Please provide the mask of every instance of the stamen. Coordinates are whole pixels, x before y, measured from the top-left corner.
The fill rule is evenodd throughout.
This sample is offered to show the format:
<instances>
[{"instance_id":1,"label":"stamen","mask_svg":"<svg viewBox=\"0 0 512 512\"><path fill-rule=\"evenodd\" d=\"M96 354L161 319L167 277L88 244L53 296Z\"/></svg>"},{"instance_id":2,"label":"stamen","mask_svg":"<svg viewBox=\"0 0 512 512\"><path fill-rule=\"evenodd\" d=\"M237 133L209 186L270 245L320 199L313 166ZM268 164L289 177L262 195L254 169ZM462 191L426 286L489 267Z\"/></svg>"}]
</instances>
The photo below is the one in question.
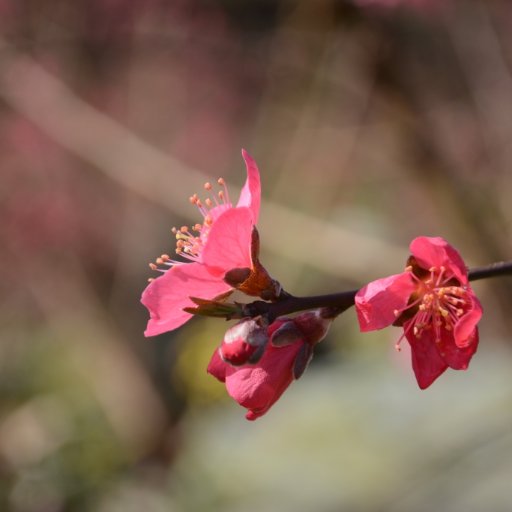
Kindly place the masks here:
<instances>
[{"instance_id":1,"label":"stamen","mask_svg":"<svg viewBox=\"0 0 512 512\"><path fill-rule=\"evenodd\" d=\"M218 208L222 208L221 211L231 207L226 182L221 177L217 182L222 189L215 194L211 183L207 181L204 185L204 189L212 194L206 198L203 203L196 193L189 197L189 202L196 206L204 219L202 224L198 223L194 224L191 229L189 226L174 227L170 230L176 239L176 254L180 256L186 260L195 262L199 260L211 227L219 214ZM186 261L182 261L172 260L168 254L163 254L155 260L155 263L149 263L150 269L166 273L167 269L162 269L157 266L161 265L171 267L175 265L186 264Z\"/></svg>"},{"instance_id":2,"label":"stamen","mask_svg":"<svg viewBox=\"0 0 512 512\"><path fill-rule=\"evenodd\" d=\"M219 195L223 201L227 204L231 203L230 202L230 200L227 186L225 181L223 178L219 178L217 182L218 182L219 186L222 186L223 188L223 193L222 197Z\"/></svg>"},{"instance_id":3,"label":"stamen","mask_svg":"<svg viewBox=\"0 0 512 512\"><path fill-rule=\"evenodd\" d=\"M440 343L442 339L442 329L451 332L466 310L470 302L466 299L467 291L461 286L452 285L443 287L454 277L448 274L444 266L429 268L429 276L425 279L417 278L419 298L402 310L395 310L393 315L397 316L407 309L413 307L417 307L417 311L411 323L414 335L419 338L424 330L433 329L436 343Z\"/></svg>"},{"instance_id":4,"label":"stamen","mask_svg":"<svg viewBox=\"0 0 512 512\"><path fill-rule=\"evenodd\" d=\"M440 312L442 316L446 318L447 316L448 318L449 312L447 310L441 307L438 307L438 311Z\"/></svg>"}]
</instances>

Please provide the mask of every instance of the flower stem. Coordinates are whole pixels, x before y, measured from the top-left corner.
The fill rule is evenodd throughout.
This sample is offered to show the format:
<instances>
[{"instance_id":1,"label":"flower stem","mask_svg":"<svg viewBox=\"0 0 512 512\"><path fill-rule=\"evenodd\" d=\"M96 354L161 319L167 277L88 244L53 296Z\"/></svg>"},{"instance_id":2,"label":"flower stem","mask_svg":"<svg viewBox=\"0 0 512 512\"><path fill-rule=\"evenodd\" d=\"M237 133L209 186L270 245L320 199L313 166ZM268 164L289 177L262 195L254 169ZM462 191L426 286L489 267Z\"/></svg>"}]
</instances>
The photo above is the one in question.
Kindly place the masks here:
<instances>
[{"instance_id":1,"label":"flower stem","mask_svg":"<svg viewBox=\"0 0 512 512\"><path fill-rule=\"evenodd\" d=\"M277 317L295 312L320 308L329 308L333 310L333 316L341 313L353 305L355 296L357 289L344 292L317 296L297 297L287 294L285 299L273 303L258 301L245 305L243 309L245 315L254 317L260 315L267 316L271 322Z\"/></svg>"},{"instance_id":2,"label":"flower stem","mask_svg":"<svg viewBox=\"0 0 512 512\"><path fill-rule=\"evenodd\" d=\"M474 268L469 270L468 275L470 281L473 281L485 278L494 277L505 275L512 275L512 262L508 261L509 262L501 262L493 263L487 266Z\"/></svg>"},{"instance_id":3,"label":"flower stem","mask_svg":"<svg viewBox=\"0 0 512 512\"><path fill-rule=\"evenodd\" d=\"M261 301L257 301L243 305L243 316L249 316L254 317L260 315L267 316L271 322L277 317L288 314L301 311L319 308L330 308L334 317L354 305L355 296L358 290L350 290L343 292L317 296L295 297L283 291L278 301L273 303ZM469 270L468 275L470 281L505 275L512 275L512 262L498 262L483 267L479 267Z\"/></svg>"}]
</instances>

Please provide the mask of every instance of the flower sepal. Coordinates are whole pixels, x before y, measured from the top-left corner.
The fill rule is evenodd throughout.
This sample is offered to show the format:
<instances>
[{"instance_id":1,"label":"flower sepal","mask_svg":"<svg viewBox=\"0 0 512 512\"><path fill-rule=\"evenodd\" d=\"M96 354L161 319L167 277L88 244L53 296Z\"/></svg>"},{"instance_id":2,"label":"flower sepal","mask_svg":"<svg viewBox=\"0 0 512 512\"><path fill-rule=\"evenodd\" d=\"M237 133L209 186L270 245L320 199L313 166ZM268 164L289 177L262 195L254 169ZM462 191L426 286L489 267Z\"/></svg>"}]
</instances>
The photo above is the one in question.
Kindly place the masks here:
<instances>
[{"instance_id":1,"label":"flower sepal","mask_svg":"<svg viewBox=\"0 0 512 512\"><path fill-rule=\"evenodd\" d=\"M272 278L259 260L259 253L260 247L259 234L256 227L253 225L251 237L251 268L247 267L236 268L232 269L225 273L224 280L228 285L250 296L256 296L268 301L274 301L278 300L282 290L280 283Z\"/></svg>"}]
</instances>

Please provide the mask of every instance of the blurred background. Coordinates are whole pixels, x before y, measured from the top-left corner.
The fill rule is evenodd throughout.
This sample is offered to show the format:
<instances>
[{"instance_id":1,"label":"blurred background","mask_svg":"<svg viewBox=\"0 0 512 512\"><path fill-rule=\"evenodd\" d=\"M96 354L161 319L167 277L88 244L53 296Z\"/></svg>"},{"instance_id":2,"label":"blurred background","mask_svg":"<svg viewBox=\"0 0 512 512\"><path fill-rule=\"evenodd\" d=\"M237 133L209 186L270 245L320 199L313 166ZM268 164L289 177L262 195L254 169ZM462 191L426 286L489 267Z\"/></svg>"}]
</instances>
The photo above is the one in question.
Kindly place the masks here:
<instances>
[{"instance_id":1,"label":"blurred background","mask_svg":"<svg viewBox=\"0 0 512 512\"><path fill-rule=\"evenodd\" d=\"M195 319L177 331L146 340L143 335L148 314L138 301L151 273L147 263L163 252L174 253L172 226L198 222L198 214L187 198L209 180L224 176L234 197L246 176L239 149L246 148L258 162L262 176L262 262L293 294L318 294L344 290L403 269L411 239L419 235L443 236L458 248L470 266L511 258L512 180L512 5L510 1L456 0L258 0L0 0L0 510L17 512L262 511L506 511L512 502L512 280L506 277L474 284L484 306L480 349L467 372L448 371L427 391L418 390L405 346L400 354L393 349L399 329L360 335L353 309L338 319L303 378L294 384L268 414L252 424L205 368L227 325L222 321Z\"/></svg>"}]
</instances>

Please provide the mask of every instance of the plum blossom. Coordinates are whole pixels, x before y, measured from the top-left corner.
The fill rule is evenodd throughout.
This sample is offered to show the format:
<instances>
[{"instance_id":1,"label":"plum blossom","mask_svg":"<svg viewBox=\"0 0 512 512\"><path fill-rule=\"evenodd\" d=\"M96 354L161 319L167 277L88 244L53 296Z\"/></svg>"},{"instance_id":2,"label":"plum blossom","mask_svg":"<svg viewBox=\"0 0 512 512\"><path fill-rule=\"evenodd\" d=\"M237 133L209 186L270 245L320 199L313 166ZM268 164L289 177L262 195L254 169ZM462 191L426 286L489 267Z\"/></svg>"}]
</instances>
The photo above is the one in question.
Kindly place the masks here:
<instances>
[{"instance_id":1,"label":"plum blossom","mask_svg":"<svg viewBox=\"0 0 512 512\"><path fill-rule=\"evenodd\" d=\"M479 339L477 325L482 315L482 308L469 283L467 269L459 253L441 237L418 237L410 243L411 254L404 272L371 282L356 293L355 304L361 331L371 331L391 325L403 326L404 331L397 344L397 349L404 336L411 346L412 364L420 389L428 388L448 367L456 370L466 369L477 348Z\"/></svg>"},{"instance_id":2,"label":"plum blossom","mask_svg":"<svg viewBox=\"0 0 512 512\"><path fill-rule=\"evenodd\" d=\"M225 183L222 178L218 180L221 190L214 196L211 183L205 183L205 189L212 194L203 203L195 193L189 201L197 207L203 218L203 222L192 227L184 226L179 229L172 228L177 241L175 252L186 261L173 260L165 253L149 266L154 270L159 270L163 274L150 282L142 294L141 301L151 313L145 335L151 336L175 329L190 319L192 314L183 310L195 306L190 297L214 299L237 288L251 295L261 295L270 298L278 292L278 284L270 278L258 260L259 241L256 229L260 207L260 176L256 163L246 151L242 150L247 172L247 178L237 203L233 206Z\"/></svg>"},{"instance_id":3,"label":"plum blossom","mask_svg":"<svg viewBox=\"0 0 512 512\"><path fill-rule=\"evenodd\" d=\"M219 349L215 351L207 368L209 373L225 384L229 395L242 406L249 410L246 415L247 420L254 420L264 415L281 396L291 383L302 375L312 357L314 346L324 338L333 318L324 318L322 310L304 313L294 318L279 318L266 328L266 337L258 330L248 329L246 318L235 326L235 332L230 330ZM251 334L253 339L242 339L243 330ZM257 352L257 361L253 360ZM265 347L262 355L261 347Z\"/></svg>"},{"instance_id":4,"label":"plum blossom","mask_svg":"<svg viewBox=\"0 0 512 512\"><path fill-rule=\"evenodd\" d=\"M221 345L218 350L221 359L233 366L239 366L248 363L256 363L262 356L269 338L268 331L268 323L262 316L254 318L245 318L227 330Z\"/></svg>"}]
</instances>

